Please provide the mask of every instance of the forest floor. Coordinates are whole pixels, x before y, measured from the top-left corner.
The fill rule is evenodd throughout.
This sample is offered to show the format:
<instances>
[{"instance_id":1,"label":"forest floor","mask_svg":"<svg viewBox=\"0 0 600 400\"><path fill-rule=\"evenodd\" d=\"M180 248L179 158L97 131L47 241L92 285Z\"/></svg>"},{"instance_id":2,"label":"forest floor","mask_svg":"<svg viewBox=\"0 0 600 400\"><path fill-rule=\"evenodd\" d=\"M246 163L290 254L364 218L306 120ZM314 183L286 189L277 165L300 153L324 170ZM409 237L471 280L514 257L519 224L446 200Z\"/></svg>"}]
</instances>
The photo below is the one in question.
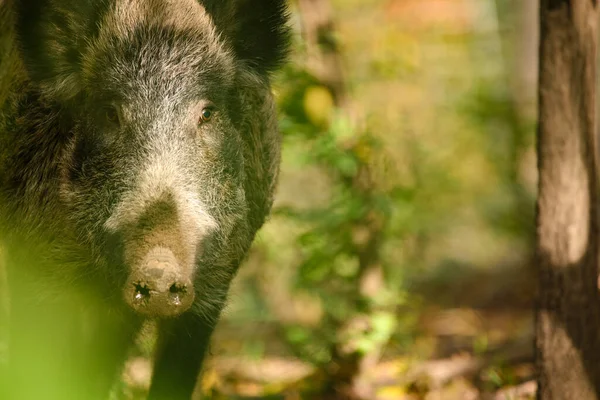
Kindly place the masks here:
<instances>
[{"instance_id":1,"label":"forest floor","mask_svg":"<svg viewBox=\"0 0 600 400\"><path fill-rule=\"evenodd\" d=\"M419 315L410 345L404 347L396 345L382 357L376 368L369 371L368 379L375 388L375 400L521 400L534 398L536 389L533 361L533 306L535 281L533 272L515 268L499 268L491 271L454 271L455 281L449 281L447 276L440 278L440 273L411 283L410 292L422 299L418 308ZM312 391L318 380L318 373L313 366L290 356L276 326L268 324L246 325L242 328L225 320L220 324L214 337L213 356L207 366L201 389L212 393L214 399L276 399L295 400L316 398L305 393ZM147 390L150 372L149 360L139 357L131 359L125 372L127 398L136 399ZM242 357L240 342L264 342L260 356Z\"/></svg>"}]
</instances>

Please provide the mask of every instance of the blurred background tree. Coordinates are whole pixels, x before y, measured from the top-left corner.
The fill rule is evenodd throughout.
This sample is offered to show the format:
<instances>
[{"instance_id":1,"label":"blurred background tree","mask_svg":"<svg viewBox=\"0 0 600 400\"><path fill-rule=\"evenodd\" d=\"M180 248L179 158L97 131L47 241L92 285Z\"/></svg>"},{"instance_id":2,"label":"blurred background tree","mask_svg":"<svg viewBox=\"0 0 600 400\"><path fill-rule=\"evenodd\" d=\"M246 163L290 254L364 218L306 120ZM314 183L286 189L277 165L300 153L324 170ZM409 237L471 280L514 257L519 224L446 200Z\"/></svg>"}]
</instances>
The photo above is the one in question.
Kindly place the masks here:
<instances>
[{"instance_id":1,"label":"blurred background tree","mask_svg":"<svg viewBox=\"0 0 600 400\"><path fill-rule=\"evenodd\" d=\"M539 178L536 229L536 250L539 275L539 293L536 306L536 365L538 369L538 400L569 398L596 400L600 398L600 369L595 356L600 350L600 326L598 266L600 262L598 196L600 190L598 179L596 80L598 35L598 4L579 0L574 0L558 7L550 2L541 2L539 106L538 152Z\"/></svg>"}]
</instances>

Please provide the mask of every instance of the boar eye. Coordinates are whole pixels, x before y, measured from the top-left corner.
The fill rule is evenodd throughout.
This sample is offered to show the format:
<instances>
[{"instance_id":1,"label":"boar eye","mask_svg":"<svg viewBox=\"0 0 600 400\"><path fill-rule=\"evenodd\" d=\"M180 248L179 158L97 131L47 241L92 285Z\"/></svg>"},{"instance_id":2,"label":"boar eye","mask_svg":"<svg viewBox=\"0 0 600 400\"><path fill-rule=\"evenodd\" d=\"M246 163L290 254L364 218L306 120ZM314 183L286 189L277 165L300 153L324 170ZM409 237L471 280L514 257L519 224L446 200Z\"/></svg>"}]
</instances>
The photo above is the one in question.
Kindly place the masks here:
<instances>
[{"instance_id":1,"label":"boar eye","mask_svg":"<svg viewBox=\"0 0 600 400\"><path fill-rule=\"evenodd\" d=\"M105 117L107 121L115 125L120 127L121 123L120 113L116 106L112 105L105 108Z\"/></svg>"},{"instance_id":2,"label":"boar eye","mask_svg":"<svg viewBox=\"0 0 600 400\"><path fill-rule=\"evenodd\" d=\"M214 114L214 109L210 107L207 107L202 109L200 117L198 123L200 124L208 122L213 118Z\"/></svg>"}]
</instances>

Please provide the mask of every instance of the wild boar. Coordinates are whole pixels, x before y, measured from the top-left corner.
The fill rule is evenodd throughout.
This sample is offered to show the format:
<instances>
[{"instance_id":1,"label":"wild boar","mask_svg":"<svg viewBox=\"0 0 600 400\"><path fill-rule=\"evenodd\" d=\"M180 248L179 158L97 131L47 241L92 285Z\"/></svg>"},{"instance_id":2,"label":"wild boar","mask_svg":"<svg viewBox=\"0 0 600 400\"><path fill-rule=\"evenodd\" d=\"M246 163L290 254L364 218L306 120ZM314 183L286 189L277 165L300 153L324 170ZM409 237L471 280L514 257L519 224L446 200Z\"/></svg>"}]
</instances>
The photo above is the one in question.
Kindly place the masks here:
<instances>
[{"instance_id":1,"label":"wild boar","mask_svg":"<svg viewBox=\"0 0 600 400\"><path fill-rule=\"evenodd\" d=\"M5 399L105 399L124 363L128 349L145 318L157 319L159 334L149 399L190 399L213 328L226 301L228 289L257 232L270 212L280 164L280 138L270 81L272 73L285 61L289 43L288 10L283 0L0 0L0 243L6 256L10 300L9 365L2 375Z\"/></svg>"}]
</instances>

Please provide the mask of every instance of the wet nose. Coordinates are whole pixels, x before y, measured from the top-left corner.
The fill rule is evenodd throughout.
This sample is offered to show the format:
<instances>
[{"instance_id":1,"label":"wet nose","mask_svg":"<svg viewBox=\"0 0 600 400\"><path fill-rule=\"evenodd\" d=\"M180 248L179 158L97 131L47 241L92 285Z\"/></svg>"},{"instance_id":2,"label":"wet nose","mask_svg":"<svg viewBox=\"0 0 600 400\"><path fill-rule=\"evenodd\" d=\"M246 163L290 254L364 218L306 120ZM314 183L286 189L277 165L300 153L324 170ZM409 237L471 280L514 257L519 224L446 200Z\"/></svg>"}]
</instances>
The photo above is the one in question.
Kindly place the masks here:
<instances>
[{"instance_id":1,"label":"wet nose","mask_svg":"<svg viewBox=\"0 0 600 400\"><path fill-rule=\"evenodd\" d=\"M194 298L194 289L190 277L183 273L173 253L169 249L157 247L151 250L140 266L133 270L127 281L124 290L125 301L137 312L144 315L154 317L174 317L184 312L192 305Z\"/></svg>"}]
</instances>

